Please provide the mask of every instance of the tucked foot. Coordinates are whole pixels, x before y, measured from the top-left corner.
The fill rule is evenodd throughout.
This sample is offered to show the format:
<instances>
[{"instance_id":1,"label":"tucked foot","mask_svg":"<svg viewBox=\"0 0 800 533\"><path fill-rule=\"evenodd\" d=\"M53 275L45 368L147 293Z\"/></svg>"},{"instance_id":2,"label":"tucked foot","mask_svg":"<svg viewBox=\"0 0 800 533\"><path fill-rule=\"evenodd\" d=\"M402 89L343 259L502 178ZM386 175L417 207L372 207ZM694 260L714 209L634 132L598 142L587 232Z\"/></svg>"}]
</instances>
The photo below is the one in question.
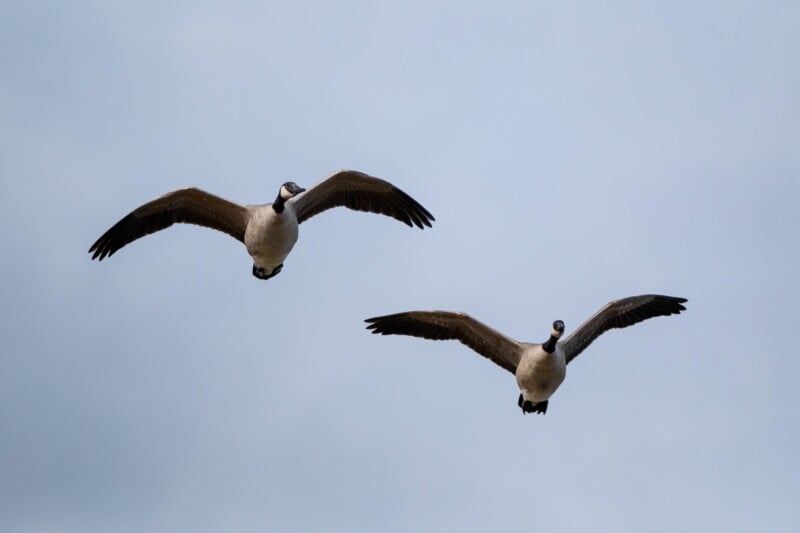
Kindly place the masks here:
<instances>
[{"instance_id":1,"label":"tucked foot","mask_svg":"<svg viewBox=\"0 0 800 533\"><path fill-rule=\"evenodd\" d=\"M259 267L257 267L254 263L252 271L253 276L259 279L266 280L271 278L279 274L283 267L283 264L281 264L276 267L270 272L266 269Z\"/></svg>"},{"instance_id":2,"label":"tucked foot","mask_svg":"<svg viewBox=\"0 0 800 533\"><path fill-rule=\"evenodd\" d=\"M524 414L531 413L536 413L545 414L547 410L548 405L548 401L534 403L527 400L523 400L522 395L520 395L519 403L522 410Z\"/></svg>"}]
</instances>

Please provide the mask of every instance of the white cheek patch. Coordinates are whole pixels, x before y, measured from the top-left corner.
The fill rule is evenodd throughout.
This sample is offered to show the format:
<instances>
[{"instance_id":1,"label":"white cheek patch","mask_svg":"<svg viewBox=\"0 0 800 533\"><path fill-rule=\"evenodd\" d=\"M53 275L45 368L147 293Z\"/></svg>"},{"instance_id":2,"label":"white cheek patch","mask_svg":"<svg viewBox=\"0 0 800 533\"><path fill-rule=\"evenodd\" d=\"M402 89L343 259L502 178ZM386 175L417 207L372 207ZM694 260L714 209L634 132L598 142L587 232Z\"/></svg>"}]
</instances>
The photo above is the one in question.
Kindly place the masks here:
<instances>
[{"instance_id":1,"label":"white cheek patch","mask_svg":"<svg viewBox=\"0 0 800 533\"><path fill-rule=\"evenodd\" d=\"M560 338L563 332L559 332L554 328L552 329L551 330L551 335L557 339Z\"/></svg>"},{"instance_id":2,"label":"white cheek patch","mask_svg":"<svg viewBox=\"0 0 800 533\"><path fill-rule=\"evenodd\" d=\"M285 186L281 186L280 193L281 198L285 200L291 199L292 195Z\"/></svg>"}]
</instances>

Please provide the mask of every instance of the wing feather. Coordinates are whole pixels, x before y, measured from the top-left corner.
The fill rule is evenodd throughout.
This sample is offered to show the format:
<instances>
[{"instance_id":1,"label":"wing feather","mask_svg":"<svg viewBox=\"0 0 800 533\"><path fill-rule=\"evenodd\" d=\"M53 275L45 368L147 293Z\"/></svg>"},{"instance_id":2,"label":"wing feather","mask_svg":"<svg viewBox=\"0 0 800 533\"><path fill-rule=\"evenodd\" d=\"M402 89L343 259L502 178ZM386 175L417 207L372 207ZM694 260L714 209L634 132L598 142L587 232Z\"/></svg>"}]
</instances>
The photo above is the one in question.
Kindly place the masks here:
<instances>
[{"instance_id":1,"label":"wing feather","mask_svg":"<svg viewBox=\"0 0 800 533\"><path fill-rule=\"evenodd\" d=\"M602 308L575 330L565 339L561 343L567 363L576 357L604 332L616 328L624 328L653 317L677 314L686 309L682 304L688 302L686 298L649 294L629 297L610 302Z\"/></svg>"},{"instance_id":2,"label":"wing feather","mask_svg":"<svg viewBox=\"0 0 800 533\"><path fill-rule=\"evenodd\" d=\"M515 373L520 360L522 348L521 344L466 314L446 311L411 311L366 319L367 327L372 333L385 335L396 334L414 336L434 340L457 340L510 372Z\"/></svg>"},{"instance_id":3,"label":"wing feather","mask_svg":"<svg viewBox=\"0 0 800 533\"><path fill-rule=\"evenodd\" d=\"M326 210L341 206L354 210L382 214L396 219L410 226L416 226L422 229L431 226L431 222L435 220L431 213L406 193L388 182L361 172L350 170L343 170L334 174L290 200L296 211L298 222L302 222Z\"/></svg>"},{"instance_id":4,"label":"wing feather","mask_svg":"<svg viewBox=\"0 0 800 533\"><path fill-rule=\"evenodd\" d=\"M196 188L187 188L174 191L140 206L127 215L105 232L89 249L93 259L101 260L112 255L126 245L142 237L167 228L176 223L190 223L221 231L243 242L245 230L249 219L249 210L245 207Z\"/></svg>"}]
</instances>

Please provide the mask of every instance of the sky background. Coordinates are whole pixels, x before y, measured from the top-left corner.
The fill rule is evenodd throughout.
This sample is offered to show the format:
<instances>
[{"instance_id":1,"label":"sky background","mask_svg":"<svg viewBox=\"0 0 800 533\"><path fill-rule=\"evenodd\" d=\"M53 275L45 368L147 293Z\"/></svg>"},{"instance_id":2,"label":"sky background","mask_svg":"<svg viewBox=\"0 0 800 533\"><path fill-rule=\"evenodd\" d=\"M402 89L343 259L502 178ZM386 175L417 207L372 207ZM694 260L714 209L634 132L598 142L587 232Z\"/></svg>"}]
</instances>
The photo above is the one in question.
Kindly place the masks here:
<instances>
[{"instance_id":1,"label":"sky background","mask_svg":"<svg viewBox=\"0 0 800 533\"><path fill-rule=\"evenodd\" d=\"M0 530L9 532L336 531L797 531L800 432L797 285L800 262L800 5L796 2L404 2L1 2L0 17ZM389 218L337 209L302 224L300 238L281 275L265 282L251 276L251 261L241 244L221 233L183 225L136 242L100 264L85 252L100 234L135 207L176 188L195 185L240 203L268 203L286 178L308 187L339 168L355 168L391 181L422 202L437 218L432 230L413 230ZM545 417L520 414L514 377L458 343L369 335L363 318L412 309L463 310L520 341L544 342L555 318L572 330L610 299L652 292L689 298L687 313L606 333L572 364Z\"/></svg>"}]
</instances>

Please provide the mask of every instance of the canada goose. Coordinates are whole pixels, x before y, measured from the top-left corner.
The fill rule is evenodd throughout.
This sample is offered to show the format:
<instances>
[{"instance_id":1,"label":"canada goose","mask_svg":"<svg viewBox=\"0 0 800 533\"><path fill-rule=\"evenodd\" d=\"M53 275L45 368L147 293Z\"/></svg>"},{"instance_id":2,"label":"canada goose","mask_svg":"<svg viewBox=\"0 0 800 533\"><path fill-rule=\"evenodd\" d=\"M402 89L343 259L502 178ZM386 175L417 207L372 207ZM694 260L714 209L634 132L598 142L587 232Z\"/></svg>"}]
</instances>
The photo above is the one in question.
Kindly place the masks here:
<instances>
[{"instance_id":1,"label":"canada goose","mask_svg":"<svg viewBox=\"0 0 800 533\"><path fill-rule=\"evenodd\" d=\"M410 196L387 181L354 170L342 170L330 176L306 191L290 180L282 185L274 202L270 204L245 206L234 203L196 188L187 188L174 191L138 207L105 232L89 249L93 259L102 260L137 239L169 227L175 223L192 223L225 232L243 243L254 261L252 274L263 281L278 274L298 238L298 224L330 208L342 206L355 210L383 214L420 229L431 226L432 214Z\"/></svg>"},{"instance_id":2,"label":"canada goose","mask_svg":"<svg viewBox=\"0 0 800 533\"><path fill-rule=\"evenodd\" d=\"M564 322L560 320L553 322L549 338L542 344L517 342L466 314L446 311L412 311L366 319L373 334L395 334L415 336L435 340L455 339L461 342L515 375L521 393L517 405L525 412L546 413L549 399L565 379L566 365L586 349L599 335L612 328L624 328L652 317L678 314L686 308L682 305L688 299L661 295L640 295L609 302L565 339L559 342L564 330Z\"/></svg>"}]
</instances>

